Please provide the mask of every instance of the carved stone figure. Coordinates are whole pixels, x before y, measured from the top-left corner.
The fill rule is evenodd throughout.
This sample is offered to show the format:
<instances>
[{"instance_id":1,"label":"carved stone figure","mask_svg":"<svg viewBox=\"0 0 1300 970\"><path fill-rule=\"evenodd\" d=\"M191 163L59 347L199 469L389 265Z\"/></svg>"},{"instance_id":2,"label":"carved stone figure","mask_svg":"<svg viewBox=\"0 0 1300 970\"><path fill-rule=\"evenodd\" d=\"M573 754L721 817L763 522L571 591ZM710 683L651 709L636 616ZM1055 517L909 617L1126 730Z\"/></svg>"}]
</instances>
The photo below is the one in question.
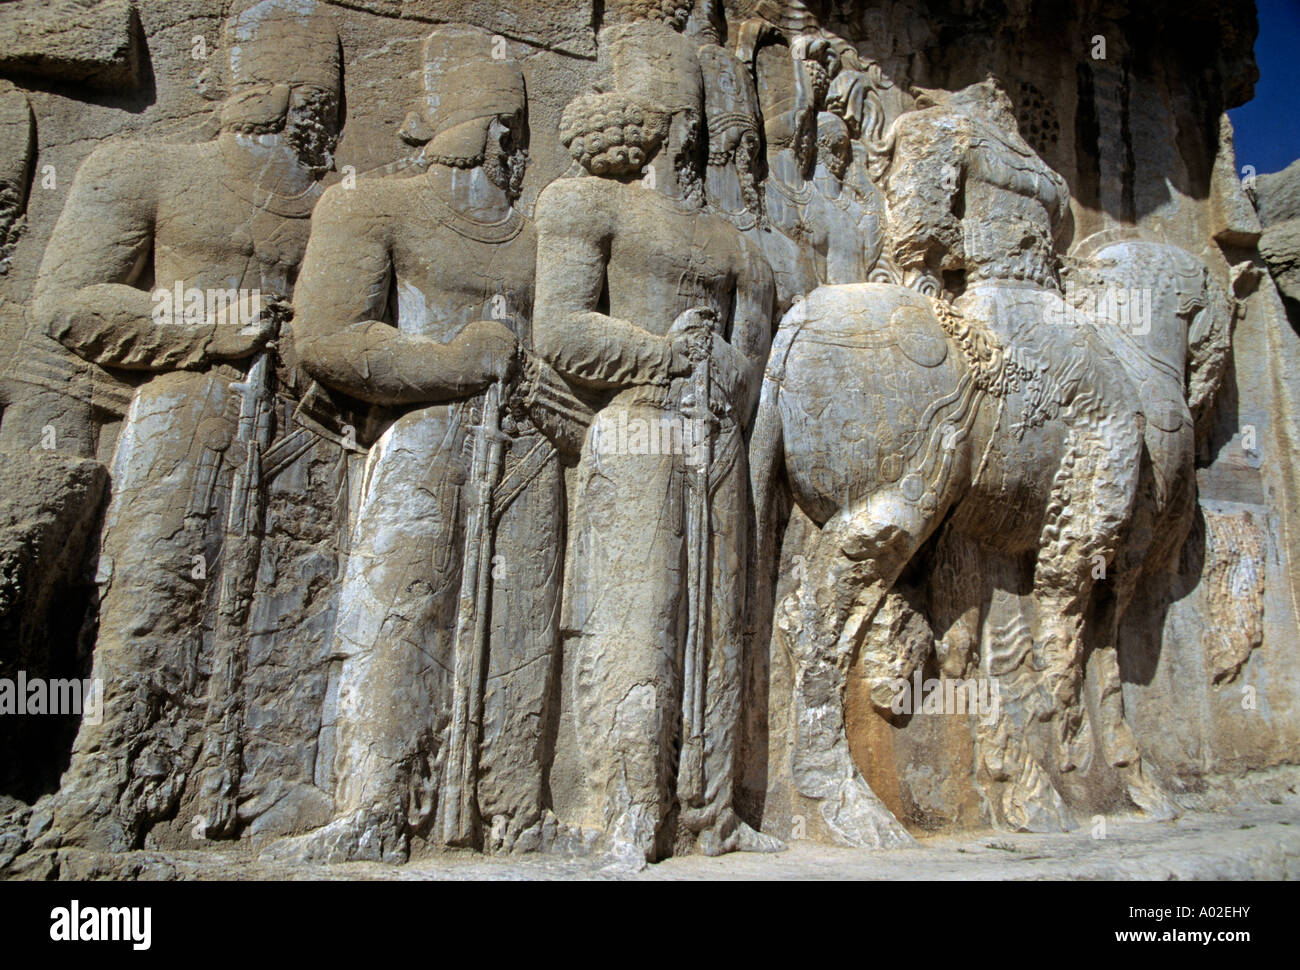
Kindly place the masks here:
<instances>
[{"instance_id":1,"label":"carved stone figure","mask_svg":"<svg viewBox=\"0 0 1300 970\"><path fill-rule=\"evenodd\" d=\"M760 114L756 88L748 65L723 46L725 26L718 1L712 0L695 6L689 32L699 43L697 52L704 80L704 121L708 134L708 162L704 182L707 203L744 233L764 228L764 222L759 165L761 158Z\"/></svg>"},{"instance_id":2,"label":"carved stone figure","mask_svg":"<svg viewBox=\"0 0 1300 970\"><path fill-rule=\"evenodd\" d=\"M566 626L588 800L583 824L605 832L612 853L634 866L694 845L706 853L780 847L741 822L732 805L740 692L747 507L744 430L753 406L757 368L766 352L772 295L772 276L761 254L734 226L704 209L703 173L695 162L704 104L695 46L665 24L642 21L606 38L616 73L614 93L580 97L565 110L561 137L589 175L556 180L538 198L538 297L535 328L539 349L559 372L603 403L587 436L576 476L565 604Z\"/></svg>"},{"instance_id":3,"label":"carved stone figure","mask_svg":"<svg viewBox=\"0 0 1300 970\"><path fill-rule=\"evenodd\" d=\"M341 659L334 763L335 821L298 844L276 850L329 859L405 859L413 835L431 842L506 850L539 847L542 831L545 740L555 656L562 544L562 476L556 449L523 411L503 411L502 389L520 367L520 347L530 343L535 242L532 226L514 206L524 172L527 126L524 81L516 62L492 57L492 35L472 28L446 27L431 34L424 47L428 172L412 178L366 180L325 193L295 299L295 329L306 368L326 385L353 397L402 410L369 452L343 586L334 650Z\"/></svg>"},{"instance_id":4,"label":"carved stone figure","mask_svg":"<svg viewBox=\"0 0 1300 970\"><path fill-rule=\"evenodd\" d=\"M0 307L4 328L18 337L17 358L0 364L0 406L5 414L0 426L0 449L30 453L35 450L92 459L97 454L99 433L106 414L121 418L130 402L131 385L95 364L77 358L40 328L32 326L15 302ZM0 86L0 277L8 271L10 255L26 228L26 211L36 149L35 124L28 98L5 81Z\"/></svg>"},{"instance_id":5,"label":"carved stone figure","mask_svg":"<svg viewBox=\"0 0 1300 970\"><path fill-rule=\"evenodd\" d=\"M775 276L780 307L783 311L818 285L817 268L808 242L811 230L803 212L815 189L810 183L816 154L816 94L803 63L802 54L765 26L748 23L741 28L737 51L741 61L750 65L756 79L764 130L767 175L763 182L764 215L775 232L764 235L759 242Z\"/></svg>"},{"instance_id":6,"label":"carved stone figure","mask_svg":"<svg viewBox=\"0 0 1300 970\"><path fill-rule=\"evenodd\" d=\"M672 855L780 850L788 837L876 849L985 828L1052 833L1131 814L1160 820L1257 797L1292 799L1300 734L1300 475L1290 457L1300 436L1300 337L1285 316L1295 303L1298 166L1254 183L1224 112L1251 96L1250 4L1184 0L1051 6L1061 29L1047 32L1028 4L783 0L359 0L0 0L0 875L313 874L331 862L410 863L410 873L625 874ZM785 874L825 859L798 851L779 861L713 861L707 869ZM23 687L66 680L64 713L22 709ZM1210 46L1134 37L1176 7L1182 35L1216 37ZM706 866L677 859L660 876Z\"/></svg>"},{"instance_id":7,"label":"carved stone figure","mask_svg":"<svg viewBox=\"0 0 1300 970\"><path fill-rule=\"evenodd\" d=\"M763 179L762 118L751 63L721 46L726 28L716 3L696 7L691 25L700 45L697 52L704 78L704 113L709 142L707 168L704 182L707 204L743 232L761 250L775 274L777 289L775 312L777 318L813 285L812 259L795 241L770 224L765 212Z\"/></svg>"},{"instance_id":8,"label":"carved stone figure","mask_svg":"<svg viewBox=\"0 0 1300 970\"><path fill-rule=\"evenodd\" d=\"M854 140L865 122L878 127L884 114L865 71L842 69L843 59L858 66L856 54L837 38L823 32L799 34L792 38L764 23L750 23L742 27L740 51L753 63L759 82L768 152L768 176L763 186L773 225L788 238L803 265L794 275L803 277L801 296L812 288L812 280L822 284L866 281L880 256L882 243L883 200L867 169L868 147ZM775 241L768 240L765 248L774 267L790 263ZM850 166L857 166L850 179Z\"/></svg>"},{"instance_id":9,"label":"carved stone figure","mask_svg":"<svg viewBox=\"0 0 1300 970\"><path fill-rule=\"evenodd\" d=\"M112 467L113 497L105 518L100 567L102 590L92 677L103 685L103 723L83 723L55 805L47 839L120 851L137 847L147 824L174 814L192 771L214 768L214 833L231 824L238 767L238 738L227 736L227 696L238 695L237 629L247 613L257 562L258 453L269 444L271 360L261 349L273 335L305 246L310 216L336 135L339 98L339 49L332 18L312 3L266 0L243 11L230 25L232 93L223 108L218 140L196 146L125 142L101 147L82 165L46 253L34 302L36 316L62 344L96 364L154 375L135 392ZM204 733L205 719L186 698L201 696L204 603L214 601L217 612L215 675L208 686L214 730ZM155 291L140 288L151 260ZM258 355L245 372L234 365ZM205 742L223 747L200 754Z\"/></svg>"},{"instance_id":10,"label":"carved stone figure","mask_svg":"<svg viewBox=\"0 0 1300 970\"><path fill-rule=\"evenodd\" d=\"M813 229L810 241L817 265L818 279L830 284L864 282L868 280L883 241L879 193L861 195L847 180L848 170L854 159L852 145L847 125L834 113L820 112L817 117L818 136L816 162L812 183L816 191L809 199L804 211L806 220Z\"/></svg>"},{"instance_id":11,"label":"carved stone figure","mask_svg":"<svg viewBox=\"0 0 1300 970\"><path fill-rule=\"evenodd\" d=\"M69 353L44 334L28 334L18 306L11 303L0 309L7 327L19 330L23 337L20 344L21 366L9 360L0 368L0 404L6 417L0 425L0 448L23 452L56 450L63 454L86 458L96 454L98 425L92 413L96 396L101 410L117 404L124 410L130 391L104 394L109 385L122 386L98 368L76 361L80 366L68 363ZM28 99L5 81L0 84L0 277L7 272L11 252L26 228L25 212L36 149L35 124Z\"/></svg>"},{"instance_id":12,"label":"carved stone figure","mask_svg":"<svg viewBox=\"0 0 1300 970\"><path fill-rule=\"evenodd\" d=\"M980 767L997 823L1021 829L1070 825L1071 813L1048 777L1089 769L1094 741L1089 719L1101 718L1100 749L1139 807L1158 814L1175 810L1143 768L1118 710L1118 680L1104 635L1094 656L1085 633L1098 602L1093 593L1106 568L1127 573L1123 583L1135 582L1153 547L1151 520L1179 514L1171 497L1138 515L1146 466L1163 468L1152 487L1159 497L1190 473L1188 439L1144 438L1144 426L1191 430L1181 384L1155 377L1161 368L1180 374L1186 361L1188 308L1203 308L1198 345L1228 324L1221 302L1206 294L1204 272L1190 272L1194 292L1162 301L1160 332L1125 354L1097 320L1071 311L1061 296L1052 238L1067 199L1064 184L1020 140L999 89L985 82L900 117L889 186L896 263L927 292L881 284L821 288L786 317L774 345L752 448L760 514L770 501L773 465L783 459L795 501L821 530L796 593L777 609L778 632L796 653L793 775L800 792L816 800L835 837L853 844L892 844L905 836L860 778L845 741L842 702L846 670L860 649L876 672L872 701L888 710L891 683L910 677L929 652L953 675L977 669L1004 687L1003 716L978 730ZM995 588L977 580L946 584L932 601L920 650L901 650L895 642L911 606L890 594L901 573L942 522L935 554L940 561L954 542L974 541L986 561L1029 556L1035 565L1025 579ZM860 367L828 371L831 346L862 354ZM1100 682L1095 707L1080 695L1086 670ZM960 293L951 303L933 281L941 278ZM1166 251L1163 266L1187 262Z\"/></svg>"}]
</instances>

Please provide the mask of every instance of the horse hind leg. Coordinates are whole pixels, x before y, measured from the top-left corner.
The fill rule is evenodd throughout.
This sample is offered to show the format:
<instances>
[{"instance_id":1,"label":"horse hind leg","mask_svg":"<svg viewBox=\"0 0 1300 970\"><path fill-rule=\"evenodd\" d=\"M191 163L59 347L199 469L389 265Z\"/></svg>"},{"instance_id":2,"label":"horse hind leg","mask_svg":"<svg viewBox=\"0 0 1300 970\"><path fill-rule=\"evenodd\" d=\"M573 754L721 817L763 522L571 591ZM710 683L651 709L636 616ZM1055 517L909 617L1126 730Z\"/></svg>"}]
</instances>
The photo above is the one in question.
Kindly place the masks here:
<instances>
[{"instance_id":1,"label":"horse hind leg","mask_svg":"<svg viewBox=\"0 0 1300 970\"><path fill-rule=\"evenodd\" d=\"M1012 831L1037 832L1072 831L1078 823L1035 751L1030 737L1037 708L1037 676L1026 661L1034 647L1031 622L1036 608L1032 591L1024 586L1021 571L1024 567L1011 557L986 556L979 566L982 623L979 632L979 674L989 680L998 697L995 717L981 717L975 724L975 781L985 798L994 825Z\"/></svg>"},{"instance_id":2,"label":"horse hind leg","mask_svg":"<svg viewBox=\"0 0 1300 970\"><path fill-rule=\"evenodd\" d=\"M873 792L857 768L849 749L844 711L847 676L857 648L901 572L942 517L944 506L926 511L893 487L873 494L857 508L841 512L824 527L810 556L805 557L799 584L783 605L777 626L794 653L795 681L792 770L797 791L818 801L823 820L837 840L848 845L877 848L913 844L913 838Z\"/></svg>"},{"instance_id":3,"label":"horse hind leg","mask_svg":"<svg viewBox=\"0 0 1300 970\"><path fill-rule=\"evenodd\" d=\"M1096 713L1098 749L1109 766L1119 772L1132 802L1146 814L1161 821L1178 817L1182 811L1143 763L1134 733L1125 714L1118 651L1120 628L1142 578L1156 576L1173 567L1189 532L1196 505L1193 473L1187 468L1164 492L1163 500L1155 482L1156 469L1144 462L1145 485L1110 578L1114 595L1105 603L1097 622L1097 641L1088 662L1087 681Z\"/></svg>"}]
</instances>

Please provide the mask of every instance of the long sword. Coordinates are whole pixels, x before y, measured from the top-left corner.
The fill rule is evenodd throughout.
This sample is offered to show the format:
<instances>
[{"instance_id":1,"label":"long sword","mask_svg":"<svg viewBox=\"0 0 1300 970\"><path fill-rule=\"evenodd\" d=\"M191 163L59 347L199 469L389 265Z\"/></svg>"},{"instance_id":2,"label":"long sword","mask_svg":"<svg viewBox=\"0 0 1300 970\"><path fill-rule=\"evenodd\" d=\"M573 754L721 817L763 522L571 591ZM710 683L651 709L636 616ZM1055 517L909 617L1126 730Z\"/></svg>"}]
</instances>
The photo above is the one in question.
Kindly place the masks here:
<instances>
[{"instance_id":1,"label":"long sword","mask_svg":"<svg viewBox=\"0 0 1300 970\"><path fill-rule=\"evenodd\" d=\"M273 352L264 348L255 355L244 380L230 386L240 397L240 415L234 440L242 450L241 463L234 471L222 547L222 562L201 766L199 794L203 835L208 838L231 836L234 832L242 769L244 710L243 686L246 663L246 627L254 593L261 552L265 510L263 456L270 443L274 372Z\"/></svg>"},{"instance_id":2,"label":"long sword","mask_svg":"<svg viewBox=\"0 0 1300 970\"><path fill-rule=\"evenodd\" d=\"M710 477L713 460L713 431L710 404L712 330L707 330L702 341L691 350L696 363L692 371L693 412L692 447L698 449L690 476L690 497L687 533L688 624L684 658L683 745L678 783L678 797L684 804L700 804L704 796L704 718L711 581L710 556Z\"/></svg>"},{"instance_id":3,"label":"long sword","mask_svg":"<svg viewBox=\"0 0 1300 970\"><path fill-rule=\"evenodd\" d=\"M499 428L504 396L501 382L493 382L484 394L481 420L474 433L470 487L474 494L467 522L454 653L453 713L450 729L445 791L440 801L442 842L451 845L471 845L478 820L476 780L482 731L484 674L489 640L493 541L492 515L494 490L502 472L506 437Z\"/></svg>"}]
</instances>

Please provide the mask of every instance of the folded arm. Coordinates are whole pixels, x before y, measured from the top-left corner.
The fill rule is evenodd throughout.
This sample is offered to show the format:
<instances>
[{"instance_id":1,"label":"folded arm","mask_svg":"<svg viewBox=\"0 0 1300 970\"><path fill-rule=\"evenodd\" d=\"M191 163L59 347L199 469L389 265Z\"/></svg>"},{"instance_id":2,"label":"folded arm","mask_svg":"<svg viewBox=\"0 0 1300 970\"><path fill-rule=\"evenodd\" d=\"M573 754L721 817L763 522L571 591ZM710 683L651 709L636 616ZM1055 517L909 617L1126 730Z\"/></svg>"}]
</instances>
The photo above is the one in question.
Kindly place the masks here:
<instances>
[{"instance_id":1,"label":"folded arm","mask_svg":"<svg viewBox=\"0 0 1300 970\"><path fill-rule=\"evenodd\" d=\"M148 371L161 371L200 366L209 360L215 327L154 320L155 300L136 286L154 245L157 177L145 146L123 145L95 150L78 172L43 259L32 304L37 321L49 334L82 358L101 365Z\"/></svg>"},{"instance_id":2,"label":"folded arm","mask_svg":"<svg viewBox=\"0 0 1300 970\"><path fill-rule=\"evenodd\" d=\"M614 219L583 196L580 180L559 180L544 191L537 204L538 252L537 295L533 333L539 353L564 376L577 384L598 389L620 388L640 384L668 384L671 374L673 357L670 342L628 321L599 312Z\"/></svg>"},{"instance_id":3,"label":"folded arm","mask_svg":"<svg viewBox=\"0 0 1300 970\"><path fill-rule=\"evenodd\" d=\"M363 401L385 405L433 402L470 396L482 390L496 377L503 376L515 349L513 334L503 325L490 321L473 322L449 342L403 332L385 320L393 269L390 234L396 215L370 209L348 197L349 190L334 188L317 205L311 235L295 290L293 331L300 359L308 372L323 383Z\"/></svg>"}]
</instances>

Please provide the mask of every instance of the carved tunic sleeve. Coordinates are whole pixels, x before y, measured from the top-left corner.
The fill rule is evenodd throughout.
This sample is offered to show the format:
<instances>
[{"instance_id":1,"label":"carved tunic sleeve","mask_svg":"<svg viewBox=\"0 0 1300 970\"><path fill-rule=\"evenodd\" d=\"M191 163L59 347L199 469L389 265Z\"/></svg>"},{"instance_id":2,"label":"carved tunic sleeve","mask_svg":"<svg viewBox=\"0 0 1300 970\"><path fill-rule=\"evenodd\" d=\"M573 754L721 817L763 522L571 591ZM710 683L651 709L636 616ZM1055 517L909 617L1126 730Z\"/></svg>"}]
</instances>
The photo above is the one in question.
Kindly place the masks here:
<instances>
[{"instance_id":1,"label":"carved tunic sleeve","mask_svg":"<svg viewBox=\"0 0 1300 970\"><path fill-rule=\"evenodd\" d=\"M207 362L206 349L213 334L212 327L157 322L152 318L155 305L149 293L134 286L153 249L156 217L157 159L142 146L124 145L96 149L79 170L42 262L33 305L38 322L54 337L82 358L101 365L140 370L161 371L195 367Z\"/></svg>"},{"instance_id":2,"label":"carved tunic sleeve","mask_svg":"<svg viewBox=\"0 0 1300 970\"><path fill-rule=\"evenodd\" d=\"M402 332L384 320L393 269L390 230L400 219L375 202L374 194L395 188L377 183L360 189L331 188L319 202L295 293L294 336L304 366L313 377L361 400L384 405L432 402L470 396L486 387L478 329L471 325L446 344L426 336Z\"/></svg>"},{"instance_id":3,"label":"carved tunic sleeve","mask_svg":"<svg viewBox=\"0 0 1300 970\"><path fill-rule=\"evenodd\" d=\"M581 180L560 180L544 190L537 204L538 248L538 275L534 335L539 352L562 374L580 384L601 389L621 388L639 384L667 384L670 378L671 353L668 342L632 322L598 312L614 219L582 191Z\"/></svg>"}]
</instances>

